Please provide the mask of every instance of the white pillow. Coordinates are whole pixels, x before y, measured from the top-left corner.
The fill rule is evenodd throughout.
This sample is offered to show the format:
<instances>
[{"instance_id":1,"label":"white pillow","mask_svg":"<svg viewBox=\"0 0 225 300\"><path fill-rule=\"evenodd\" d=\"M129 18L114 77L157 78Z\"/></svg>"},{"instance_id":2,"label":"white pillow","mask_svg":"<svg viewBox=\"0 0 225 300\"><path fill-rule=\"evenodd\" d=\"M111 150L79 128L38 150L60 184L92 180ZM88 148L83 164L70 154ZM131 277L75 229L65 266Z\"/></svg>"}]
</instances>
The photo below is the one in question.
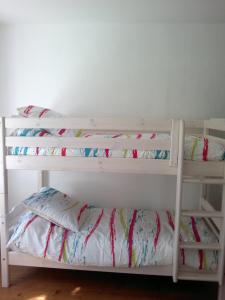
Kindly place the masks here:
<instances>
[{"instance_id":1,"label":"white pillow","mask_svg":"<svg viewBox=\"0 0 225 300\"><path fill-rule=\"evenodd\" d=\"M29 106L21 107L17 108L17 109L19 116L30 118L32 117L35 118L44 118L55 117L59 117L63 116L61 114L54 111L50 109L36 106L32 105L27 105Z\"/></svg>"},{"instance_id":2,"label":"white pillow","mask_svg":"<svg viewBox=\"0 0 225 300\"><path fill-rule=\"evenodd\" d=\"M37 215L58 225L75 232L79 230L84 222L87 216L88 208L88 204L79 202L72 199L67 195L53 188L47 187L42 187L39 193L35 193L28 198L23 201L23 203L26 207Z\"/></svg>"},{"instance_id":3,"label":"white pillow","mask_svg":"<svg viewBox=\"0 0 225 300\"><path fill-rule=\"evenodd\" d=\"M50 109L32 105L27 105L29 106L21 107L17 108L18 113L20 117L33 118L54 118L63 117L63 115ZM48 132L55 136L69 136L73 137L77 135L80 131L81 130L59 128L57 129L47 129Z\"/></svg>"}]
</instances>

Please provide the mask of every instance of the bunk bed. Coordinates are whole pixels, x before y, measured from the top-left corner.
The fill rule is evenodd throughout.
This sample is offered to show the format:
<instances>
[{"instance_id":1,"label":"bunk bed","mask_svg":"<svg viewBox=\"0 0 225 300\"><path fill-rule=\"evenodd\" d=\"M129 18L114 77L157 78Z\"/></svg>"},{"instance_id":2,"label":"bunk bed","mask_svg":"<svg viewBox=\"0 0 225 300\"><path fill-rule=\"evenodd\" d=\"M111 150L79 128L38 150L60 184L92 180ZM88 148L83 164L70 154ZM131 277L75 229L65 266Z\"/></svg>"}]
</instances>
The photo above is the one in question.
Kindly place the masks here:
<instances>
[{"instance_id":1,"label":"bunk bed","mask_svg":"<svg viewBox=\"0 0 225 300\"><path fill-rule=\"evenodd\" d=\"M135 118L131 119L119 118L67 118L63 117L57 118L23 118L13 117L7 118L1 117L0 150L1 174L0 179L1 231L1 249L2 287L9 287L9 265L34 266L41 267L62 268L80 270L91 270L141 274L173 276L174 283L179 279L218 282L220 287L217 299L222 299L222 289L224 269L225 225L224 219L225 213L225 162L221 160L213 160L209 161L203 160L184 160L185 129L198 135L203 133L207 141L217 142L221 145L225 145L224 139L208 134L212 131L225 131L225 119L212 119L204 121L197 121L187 122L185 127L183 120L151 120L144 118ZM174 216L173 265L156 265L137 268L121 267L116 268L110 267L86 266L73 265L60 263L36 257L20 252L8 250L6 246L8 239L8 203L7 196L8 192L7 175L7 170L37 170L39 175L38 180L38 189L46 185L45 178L46 171L74 171L146 174L159 174L171 176L176 176L176 202ZM88 149L92 148L99 149L107 149L119 151L138 149L142 151L168 151L169 155L164 160L158 157L137 159L137 157L97 156L88 157L55 155L14 155L12 150L16 147L28 147L41 149L55 147L61 149ZM204 244L197 238L195 243L191 242L186 243L180 240L180 221L182 216L203 218L210 229L218 239L218 243ZM188 268L181 268L179 261L179 253L181 249L201 251L210 250L218 252L218 266L216 271L205 272ZM89 136L55 136L51 135L41 136L17 136L9 135L9 130L23 128L58 130L60 128L71 130L82 130ZM201 196L199 202L199 211L182 211L182 187L183 183L201 183ZM208 200L207 189L210 184L221 184L223 188L221 211L215 211ZM142 139L136 138L124 139L121 135L134 133L167 133L167 139ZM105 134L112 135L118 134L117 138L105 138Z\"/></svg>"}]
</instances>

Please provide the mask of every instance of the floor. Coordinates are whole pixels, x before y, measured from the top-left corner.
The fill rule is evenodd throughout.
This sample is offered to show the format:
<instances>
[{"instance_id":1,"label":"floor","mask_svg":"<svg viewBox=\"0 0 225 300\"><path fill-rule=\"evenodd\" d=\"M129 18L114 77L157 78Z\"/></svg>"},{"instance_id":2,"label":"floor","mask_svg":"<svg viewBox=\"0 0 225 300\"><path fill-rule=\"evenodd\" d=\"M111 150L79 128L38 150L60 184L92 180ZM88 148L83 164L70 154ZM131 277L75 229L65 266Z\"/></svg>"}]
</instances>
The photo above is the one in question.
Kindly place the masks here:
<instances>
[{"instance_id":1,"label":"floor","mask_svg":"<svg viewBox=\"0 0 225 300\"><path fill-rule=\"evenodd\" d=\"M212 283L180 282L174 285L171 278L150 276L115 274L77 271L32 268L22 267L11 267L11 285L9 289L0 289L0 300L62 300L67 300L71 299L76 300L125 300L129 299L134 300L182 300L195 300L200 299L215 300L217 293L217 285Z\"/></svg>"}]
</instances>

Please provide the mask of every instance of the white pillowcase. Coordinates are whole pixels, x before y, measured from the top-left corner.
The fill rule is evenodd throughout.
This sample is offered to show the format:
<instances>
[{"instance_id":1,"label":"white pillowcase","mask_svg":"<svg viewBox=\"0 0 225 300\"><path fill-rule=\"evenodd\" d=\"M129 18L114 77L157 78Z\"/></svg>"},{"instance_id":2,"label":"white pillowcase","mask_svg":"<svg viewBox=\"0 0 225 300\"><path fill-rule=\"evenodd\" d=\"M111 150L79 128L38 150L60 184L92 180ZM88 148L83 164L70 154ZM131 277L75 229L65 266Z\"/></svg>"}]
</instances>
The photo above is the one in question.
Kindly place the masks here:
<instances>
[{"instance_id":1,"label":"white pillowcase","mask_svg":"<svg viewBox=\"0 0 225 300\"><path fill-rule=\"evenodd\" d=\"M50 109L36 106L32 105L27 105L29 106L21 107L17 108L17 109L19 116L23 117L32 118L30 117L37 118L44 118L55 117L59 117L63 116L61 114L54 111Z\"/></svg>"},{"instance_id":2,"label":"white pillowcase","mask_svg":"<svg viewBox=\"0 0 225 300\"><path fill-rule=\"evenodd\" d=\"M53 188L47 187L43 187L39 193L35 193L28 198L23 201L23 203L26 207L37 215L58 225L75 232L79 230L84 222L87 216L88 211L89 211L87 203L82 203L78 201L75 201L65 194Z\"/></svg>"},{"instance_id":3,"label":"white pillowcase","mask_svg":"<svg viewBox=\"0 0 225 300\"><path fill-rule=\"evenodd\" d=\"M21 107L17 108L18 113L20 117L31 118L59 118L64 116L62 114L50 109L32 105L27 105L29 106ZM45 130L49 133L55 136L68 136L73 137L77 135L80 131L81 130L70 129L58 128L54 128L52 129L43 129L41 130ZM17 132L13 135L18 135Z\"/></svg>"}]
</instances>

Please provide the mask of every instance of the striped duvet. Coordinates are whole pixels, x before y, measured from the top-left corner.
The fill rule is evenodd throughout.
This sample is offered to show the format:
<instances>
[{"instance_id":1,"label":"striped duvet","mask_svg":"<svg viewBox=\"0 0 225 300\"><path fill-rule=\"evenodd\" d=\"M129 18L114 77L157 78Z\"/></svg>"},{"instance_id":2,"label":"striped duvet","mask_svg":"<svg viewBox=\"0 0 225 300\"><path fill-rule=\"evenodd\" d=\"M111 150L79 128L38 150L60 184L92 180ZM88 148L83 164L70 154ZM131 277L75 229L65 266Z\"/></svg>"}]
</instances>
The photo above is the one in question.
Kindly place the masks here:
<instances>
[{"instance_id":1,"label":"striped duvet","mask_svg":"<svg viewBox=\"0 0 225 300\"><path fill-rule=\"evenodd\" d=\"M172 265L174 226L174 216L172 211L154 211L139 209L111 208L99 208L89 207L89 212L85 222L80 231L71 231L63 227L58 226L29 211L20 216L18 223L13 229L8 245L11 249L58 262L72 265L95 266L126 267L132 268L137 267L155 265ZM202 218L186 217L182 217L181 224L180 241L211 243L217 242L217 238L208 228ZM190 250L180 249L180 264L203 270L216 270L218 257L216 251Z\"/></svg>"},{"instance_id":2,"label":"striped duvet","mask_svg":"<svg viewBox=\"0 0 225 300\"><path fill-rule=\"evenodd\" d=\"M124 149L124 150L101 149L97 148L59 148L51 147L47 148L33 147L12 147L8 149L8 154L13 155L29 155L34 156L38 155L43 156L48 156L52 155L61 156L88 157L124 158L145 159L169 159L170 155L170 151L162 150L156 150L144 151L135 149L131 150ZM189 136L185 137L184 154L186 160L210 161L213 160L224 160L225 156L225 146L217 142L209 140L204 137ZM44 129L17 129L12 135L19 136L70 136L83 137L87 138L100 135L87 133L81 130L76 131L74 130L56 129L50 132ZM112 135L114 134L102 135L101 136L107 139L134 139L169 140L170 138L169 134L161 133L151 133L121 134Z\"/></svg>"},{"instance_id":3,"label":"striped duvet","mask_svg":"<svg viewBox=\"0 0 225 300\"><path fill-rule=\"evenodd\" d=\"M37 147L33 148L23 147L8 148L8 154L15 155L52 155L63 156L86 157L104 157L109 158L113 157L122 158L147 159L169 159L170 155L170 151L162 151L158 150L150 151L141 151L136 149L130 150L124 149L120 151L109 149L89 148L56 148L52 147L48 148L41 148ZM196 160L200 161L215 160L224 160L225 156L225 146L214 141L209 140L205 137L187 136L185 140L184 150L185 148L184 158L187 160ZM54 136L58 137L62 136L79 137L84 137L88 138L91 136L96 136L96 134L91 134L81 130L75 130L60 128L58 129L18 129L13 132L12 135L17 136ZM32 118L53 118L62 117L62 114L48 108L40 107L32 105L27 106L18 108L17 109L19 117ZM167 134L159 134L152 132L154 133L115 134L101 135L103 137L111 139L115 139L119 138L126 139L144 139L167 140L171 137Z\"/></svg>"}]
</instances>

